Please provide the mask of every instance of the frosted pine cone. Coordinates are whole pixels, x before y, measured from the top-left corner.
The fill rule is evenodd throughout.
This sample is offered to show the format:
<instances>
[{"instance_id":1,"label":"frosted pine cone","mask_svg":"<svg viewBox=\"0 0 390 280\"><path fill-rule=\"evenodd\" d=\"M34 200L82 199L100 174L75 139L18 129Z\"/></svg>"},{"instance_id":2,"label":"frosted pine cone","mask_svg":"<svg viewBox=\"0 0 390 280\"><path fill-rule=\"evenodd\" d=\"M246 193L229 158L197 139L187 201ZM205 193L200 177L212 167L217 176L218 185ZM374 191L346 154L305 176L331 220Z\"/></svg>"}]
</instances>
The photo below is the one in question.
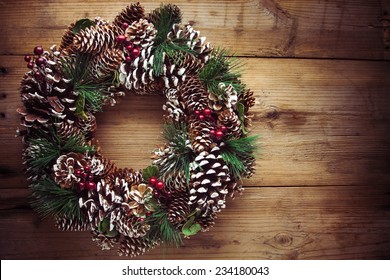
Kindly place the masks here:
<instances>
[{"instance_id":1,"label":"frosted pine cone","mask_svg":"<svg viewBox=\"0 0 390 280\"><path fill-rule=\"evenodd\" d=\"M182 102L184 108L186 108L186 113L189 115L193 115L197 111L202 111L206 108L208 108L208 104L207 91L202 83L198 77L193 76L189 77L180 84L179 91L179 101Z\"/></svg>"},{"instance_id":2,"label":"frosted pine cone","mask_svg":"<svg viewBox=\"0 0 390 280\"><path fill-rule=\"evenodd\" d=\"M155 37L156 37L157 31L154 27L153 23L150 22L146 19L141 19L139 20L134 22L126 29L126 33L125 34L128 41L132 42L133 45L138 46L144 49L145 49L153 45Z\"/></svg>"},{"instance_id":3,"label":"frosted pine cone","mask_svg":"<svg viewBox=\"0 0 390 280\"><path fill-rule=\"evenodd\" d=\"M122 57L123 53L120 49L108 49L93 58L90 64L90 70L89 68L90 77L96 82L101 81L110 76L114 72L118 69L122 61Z\"/></svg>"},{"instance_id":4,"label":"frosted pine cone","mask_svg":"<svg viewBox=\"0 0 390 280\"><path fill-rule=\"evenodd\" d=\"M205 151L200 153L195 159L194 164L195 168L192 172L190 186L191 186L190 193L190 200L189 204L195 209L200 212L203 217L209 215L214 212L219 212L221 208L225 208L225 199L227 192L228 194L227 186L231 181L229 173L229 169L226 165L222 157L219 153L220 149L217 147L212 148L210 152Z\"/></svg>"},{"instance_id":5,"label":"frosted pine cone","mask_svg":"<svg viewBox=\"0 0 390 280\"><path fill-rule=\"evenodd\" d=\"M224 126L228 129L227 130L226 136L231 136L235 138L240 138L242 134L241 126L241 122L238 117L234 111L226 110L221 113L220 113L218 117L218 121L219 125Z\"/></svg>"},{"instance_id":6,"label":"frosted pine cone","mask_svg":"<svg viewBox=\"0 0 390 280\"><path fill-rule=\"evenodd\" d=\"M56 227L64 231L86 231L90 229L90 227L86 218L81 219L81 220L77 218L69 218L65 216L61 217L57 217L56 220Z\"/></svg>"},{"instance_id":7,"label":"frosted pine cone","mask_svg":"<svg viewBox=\"0 0 390 280\"><path fill-rule=\"evenodd\" d=\"M196 118L194 118L190 121L189 126L189 132L190 132L193 149L198 152L207 151L209 151L211 146L213 142L210 131L215 129L215 127L214 123L208 120L200 120Z\"/></svg>"},{"instance_id":8,"label":"frosted pine cone","mask_svg":"<svg viewBox=\"0 0 390 280\"><path fill-rule=\"evenodd\" d=\"M100 25L96 26L92 26L83 30L76 34L73 40L73 46L76 52L85 53L97 54L102 52L107 49L111 49L116 47L118 43L117 42L116 37L122 33L121 29L113 25Z\"/></svg>"},{"instance_id":9,"label":"frosted pine cone","mask_svg":"<svg viewBox=\"0 0 390 280\"><path fill-rule=\"evenodd\" d=\"M189 202L188 193L184 191L180 191L182 192L177 192L172 195L168 208L167 213L167 218L170 223L174 225L177 225L181 223L189 215L190 209Z\"/></svg>"},{"instance_id":10,"label":"frosted pine cone","mask_svg":"<svg viewBox=\"0 0 390 280\"><path fill-rule=\"evenodd\" d=\"M92 240L98 243L96 244L103 250L109 250L115 246L119 241L119 236L112 237L108 237L108 236L95 230L93 231L92 232L93 235Z\"/></svg>"}]
</instances>

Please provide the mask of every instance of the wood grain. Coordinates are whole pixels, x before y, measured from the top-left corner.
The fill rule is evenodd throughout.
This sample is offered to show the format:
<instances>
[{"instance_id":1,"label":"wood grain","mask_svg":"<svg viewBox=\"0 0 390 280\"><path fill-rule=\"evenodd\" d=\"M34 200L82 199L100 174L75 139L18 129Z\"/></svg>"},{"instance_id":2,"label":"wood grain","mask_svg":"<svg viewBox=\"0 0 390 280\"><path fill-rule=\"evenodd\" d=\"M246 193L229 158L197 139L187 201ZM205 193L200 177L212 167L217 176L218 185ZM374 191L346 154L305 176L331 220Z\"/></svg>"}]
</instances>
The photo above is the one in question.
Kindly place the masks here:
<instances>
[{"instance_id":1,"label":"wood grain","mask_svg":"<svg viewBox=\"0 0 390 280\"><path fill-rule=\"evenodd\" d=\"M278 57L353 58L378 59L389 58L389 49L386 48L387 34L386 28L388 20L386 14L387 2L359 0L351 1L306 1L302 0L286 1L260 0L240 0L196 1L178 0L174 3L180 6L184 14L184 22L192 22L214 45L223 45L239 55L250 56ZM69 24L79 18L100 16L111 21L128 3L121 1L96 0L92 1L69 0L45 1L14 0L16 1L1 1L0 18L0 25L6 28L0 33L0 54L21 54L30 53L35 45L40 44L47 48L53 44L59 44L63 31ZM160 6L161 0L141 1L147 12Z\"/></svg>"},{"instance_id":2,"label":"wood grain","mask_svg":"<svg viewBox=\"0 0 390 280\"><path fill-rule=\"evenodd\" d=\"M198 29L215 45L223 45L242 57L245 64L242 80L256 93L256 103L253 109L253 133L260 135L256 176L243 182L247 189L244 195L228 203L228 208L220 214L214 229L185 241L182 248L158 248L139 258L147 259L390 259L390 253L390 188L390 138L390 61L388 61L390 48L390 1L312 1L294 0L290 1L252 0L191 1L177 0L184 13L184 21L193 21ZM14 110L21 105L19 91L20 80L26 70L23 55L30 52L37 43L46 47L59 42L63 29L76 18L100 16L111 20L127 3L120 1L89 0L29 1L0 1L0 24L3 28L0 37L0 229L0 258L8 259L119 259L115 251L103 252L92 243L90 234L85 232L61 232L54 228L52 219L41 221L29 206L29 192L23 172L21 139L14 137L20 119ZM104 155L122 167L143 168L150 164L150 151L162 142L160 135L163 98L158 96L126 96L117 106L108 108L98 115L98 138L102 146ZM143 1L147 11L158 7L161 1Z\"/></svg>"},{"instance_id":3,"label":"wood grain","mask_svg":"<svg viewBox=\"0 0 390 280\"><path fill-rule=\"evenodd\" d=\"M181 248L170 247L166 248L158 247L137 259L377 259L388 258L390 243L388 236L390 230L389 193L387 187L380 186L373 188L369 186L353 187L336 186L317 188L313 187L297 188L250 188L244 192L244 195L228 202L228 208L221 213L214 228L209 232L201 233L184 242ZM126 259L118 257L115 250L99 251L88 232L62 232L55 229L51 220L41 221L35 214L28 210L0 211L0 230L2 234L0 241L0 259Z\"/></svg>"}]
</instances>

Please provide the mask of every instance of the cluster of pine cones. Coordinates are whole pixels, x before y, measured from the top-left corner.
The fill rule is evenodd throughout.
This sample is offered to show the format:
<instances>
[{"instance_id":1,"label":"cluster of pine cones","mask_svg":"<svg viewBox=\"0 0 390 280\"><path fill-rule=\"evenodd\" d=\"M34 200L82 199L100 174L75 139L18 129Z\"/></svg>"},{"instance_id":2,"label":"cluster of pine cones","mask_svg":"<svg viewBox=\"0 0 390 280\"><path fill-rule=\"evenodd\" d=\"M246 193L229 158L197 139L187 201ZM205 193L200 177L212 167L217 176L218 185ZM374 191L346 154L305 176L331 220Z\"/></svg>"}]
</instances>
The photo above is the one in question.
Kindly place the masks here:
<instances>
[{"instance_id":1,"label":"cluster of pine cones","mask_svg":"<svg viewBox=\"0 0 390 280\"><path fill-rule=\"evenodd\" d=\"M53 46L49 52L36 47L33 57L26 57L30 71L26 73L22 81L21 92L23 106L17 110L21 115L21 123L28 130L19 132L23 137L33 138L37 130L49 134L54 132L59 142L72 138L81 139L83 145L99 146L95 140L96 122L94 108L86 104L82 113L79 112L80 95L63 69L64 63L77 61L77 55L86 54L91 58L83 78L94 83L102 83L114 72L117 82L109 85L104 93L104 104L115 104L117 98L125 94L161 94L167 96L164 106L165 122L178 126L184 123L187 131L186 147L193 155L188 174L184 172L164 172L164 176L145 179L141 171L119 168L101 155L99 149L85 153L74 151L63 152L53 161L49 163L48 172L56 187L73 191L79 196L79 203L82 219L59 214L55 217L57 225L61 230L90 230L101 248L109 249L119 242L119 255L136 256L163 242L160 237L149 234L154 225L148 222L158 208L163 210L172 227L181 232L189 218L195 216L193 223L199 224L202 231L208 230L214 223L218 212L225 207L226 197L231 196L242 189L241 184L232 175L219 150L224 149L226 139L238 139L243 137L242 127L249 128L251 116L248 111L254 104L253 92L237 93L234 87L221 83L219 87L229 97L222 100L210 93L197 74L212 57L212 47L191 26L174 23L163 42L186 41L190 52L178 52L178 58L163 54L161 73L155 74L156 55L155 50L159 34L156 25L160 16L157 11L146 15L144 9L139 3L130 5L121 12L111 23L97 18L91 26L79 28L80 23L73 23L67 29L58 48ZM29 142L24 152L29 179L32 184L43 178L29 161L42 150L42 144ZM154 152L153 166L169 171L169 163L176 150L171 143L166 143ZM242 159L248 170L245 176L250 177L254 169L254 156ZM236 109L237 101L244 105L244 117L240 118ZM179 8L173 5L167 5L172 16L180 14Z\"/></svg>"}]
</instances>

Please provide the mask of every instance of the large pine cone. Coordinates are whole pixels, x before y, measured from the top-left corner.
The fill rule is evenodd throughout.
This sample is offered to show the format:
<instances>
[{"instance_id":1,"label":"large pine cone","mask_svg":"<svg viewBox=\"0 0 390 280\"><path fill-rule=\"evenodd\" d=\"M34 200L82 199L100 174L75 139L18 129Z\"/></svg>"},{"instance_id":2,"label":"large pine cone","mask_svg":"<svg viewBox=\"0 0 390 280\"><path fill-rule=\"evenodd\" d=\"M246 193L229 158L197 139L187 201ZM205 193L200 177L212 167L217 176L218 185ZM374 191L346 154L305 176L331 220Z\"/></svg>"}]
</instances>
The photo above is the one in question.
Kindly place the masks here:
<instances>
[{"instance_id":1,"label":"large pine cone","mask_svg":"<svg viewBox=\"0 0 390 280\"><path fill-rule=\"evenodd\" d=\"M107 49L112 49L117 47L118 43L116 37L122 33L122 30L114 25L95 25L80 31L81 32L77 33L73 39L73 46L75 51L82 53L86 53L97 54L102 52Z\"/></svg>"},{"instance_id":2,"label":"large pine cone","mask_svg":"<svg viewBox=\"0 0 390 280\"><path fill-rule=\"evenodd\" d=\"M155 37L156 37L157 31L154 27L153 23L150 22L146 19L141 19L135 22L134 22L126 29L126 33L125 33L127 40L131 41L135 46L139 46L144 49L149 47L153 45Z\"/></svg>"},{"instance_id":3,"label":"large pine cone","mask_svg":"<svg viewBox=\"0 0 390 280\"><path fill-rule=\"evenodd\" d=\"M228 191L227 187L231 180L229 174L229 170L222 157L219 153L219 147L215 146L210 152L204 151L197 156L194 162L196 167L192 172L190 186L191 186L190 193L190 199L189 204L203 216L211 215L214 212L219 212L221 208L225 208L225 198Z\"/></svg>"},{"instance_id":4,"label":"large pine cone","mask_svg":"<svg viewBox=\"0 0 390 280\"><path fill-rule=\"evenodd\" d=\"M89 68L90 77L96 82L102 81L118 69L122 61L122 57L123 53L120 49L108 49L93 58L90 64L90 70Z\"/></svg>"},{"instance_id":5,"label":"large pine cone","mask_svg":"<svg viewBox=\"0 0 390 280\"><path fill-rule=\"evenodd\" d=\"M87 160L83 154L71 152L72 153L65 154L58 157L56 163L53 167L54 173L54 181L62 188L68 189L72 187L76 183L80 181L80 177L76 174L77 170L83 170L89 165Z\"/></svg>"},{"instance_id":6,"label":"large pine cone","mask_svg":"<svg viewBox=\"0 0 390 280\"><path fill-rule=\"evenodd\" d=\"M190 119L189 126L189 130L191 137L193 149L198 152L207 151L209 151L211 146L213 142L210 131L215 129L215 126L213 122L208 120L200 120L195 117L194 117Z\"/></svg>"},{"instance_id":7,"label":"large pine cone","mask_svg":"<svg viewBox=\"0 0 390 280\"><path fill-rule=\"evenodd\" d=\"M220 113L218 117L218 121L219 125L224 126L226 126L227 130L227 132L226 136L231 136L235 138L240 138L242 134L241 126L241 122L238 117L234 111L226 110L221 113Z\"/></svg>"}]
</instances>

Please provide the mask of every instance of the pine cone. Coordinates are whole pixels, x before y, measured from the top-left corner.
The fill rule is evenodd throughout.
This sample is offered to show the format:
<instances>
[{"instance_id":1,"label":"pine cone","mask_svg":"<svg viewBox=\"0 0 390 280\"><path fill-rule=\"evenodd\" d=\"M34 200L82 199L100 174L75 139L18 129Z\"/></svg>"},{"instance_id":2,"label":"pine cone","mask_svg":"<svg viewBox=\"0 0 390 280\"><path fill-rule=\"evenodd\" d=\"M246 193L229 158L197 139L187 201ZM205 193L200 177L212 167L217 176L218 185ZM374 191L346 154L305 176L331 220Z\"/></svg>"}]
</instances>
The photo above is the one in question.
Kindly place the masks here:
<instances>
[{"instance_id":1,"label":"pine cone","mask_svg":"<svg viewBox=\"0 0 390 280\"><path fill-rule=\"evenodd\" d=\"M217 213L214 212L209 215L200 217L196 219L196 222L200 224L202 228L202 232L205 232L211 230L209 229L215 225L215 221L217 217Z\"/></svg>"},{"instance_id":2,"label":"pine cone","mask_svg":"<svg viewBox=\"0 0 390 280\"><path fill-rule=\"evenodd\" d=\"M141 255L153 248L160 243L159 242L159 241L152 240L145 238L130 238L126 237L121 243L120 250L119 248L118 252L120 256L126 256L135 257L139 255Z\"/></svg>"},{"instance_id":3,"label":"pine cone","mask_svg":"<svg viewBox=\"0 0 390 280\"><path fill-rule=\"evenodd\" d=\"M56 220L56 227L64 231L85 231L90 230L90 227L88 223L88 220L85 218L81 220L76 218L69 218L65 216L61 216L63 217L57 217Z\"/></svg>"},{"instance_id":4,"label":"pine cone","mask_svg":"<svg viewBox=\"0 0 390 280\"><path fill-rule=\"evenodd\" d=\"M185 115L182 107L178 99L178 93L177 89L170 88L172 89L166 89L165 88L164 93L166 97L166 102L163 106L163 110L165 111L165 117L168 121L174 121L179 123L180 122L185 121L186 116Z\"/></svg>"},{"instance_id":5,"label":"pine cone","mask_svg":"<svg viewBox=\"0 0 390 280\"><path fill-rule=\"evenodd\" d=\"M235 138L240 138L242 134L241 125L241 121L240 121L238 116L234 112L229 110L226 110L221 113L220 113L218 117L218 121L219 125L224 126L226 126L227 130L227 132L225 136L231 136Z\"/></svg>"},{"instance_id":6,"label":"pine cone","mask_svg":"<svg viewBox=\"0 0 390 280\"><path fill-rule=\"evenodd\" d=\"M74 183L80 182L80 177L76 174L76 170L84 170L88 163L84 155L82 154L71 152L72 153L65 154L58 157L56 163L53 167L54 173L54 181L62 188L68 189L72 187Z\"/></svg>"},{"instance_id":7,"label":"pine cone","mask_svg":"<svg viewBox=\"0 0 390 280\"><path fill-rule=\"evenodd\" d=\"M72 137L74 138L81 139L82 139L83 135L82 131L76 126L75 125L63 122L61 124L57 124L57 133L56 133L61 140L66 140Z\"/></svg>"},{"instance_id":8,"label":"pine cone","mask_svg":"<svg viewBox=\"0 0 390 280\"><path fill-rule=\"evenodd\" d=\"M116 48L118 44L116 38L116 37L122 33L122 30L114 25L100 25L96 26L92 26L83 30L76 34L73 40L73 44L75 51L82 53L86 53L97 54L102 52L107 49L111 49Z\"/></svg>"},{"instance_id":9,"label":"pine cone","mask_svg":"<svg viewBox=\"0 0 390 280\"><path fill-rule=\"evenodd\" d=\"M146 235L150 228L150 225L147 224L139 221L137 217L129 215L123 211L119 211L114 222L113 222L117 231L121 234L127 237L134 238L138 238L142 237Z\"/></svg>"},{"instance_id":10,"label":"pine cone","mask_svg":"<svg viewBox=\"0 0 390 280\"><path fill-rule=\"evenodd\" d=\"M95 230L91 232L93 235L92 240L98 243L97 245L103 250L109 250L115 246L115 244L119 242L119 236L111 237L109 237Z\"/></svg>"},{"instance_id":11,"label":"pine cone","mask_svg":"<svg viewBox=\"0 0 390 280\"><path fill-rule=\"evenodd\" d=\"M250 114L249 112L249 108L253 107L255 104L255 97L253 96L254 92L249 89L248 88L239 98L239 102L243 104L244 106L244 124L245 128L249 128L251 126L252 122L253 114Z\"/></svg>"},{"instance_id":12,"label":"pine cone","mask_svg":"<svg viewBox=\"0 0 390 280\"><path fill-rule=\"evenodd\" d=\"M211 146L213 142L210 131L215 129L215 126L213 122L208 120L200 120L195 117L194 117L190 120L189 125L189 130L191 137L193 149L198 152L209 151Z\"/></svg>"},{"instance_id":13,"label":"pine cone","mask_svg":"<svg viewBox=\"0 0 390 280\"><path fill-rule=\"evenodd\" d=\"M163 6L152 11L147 17L148 20L154 24L159 23L161 20L161 11L162 9L166 9L168 14L169 14L172 19L177 22L181 22L182 14L179 7L175 5L169 4L167 4Z\"/></svg>"},{"instance_id":14,"label":"pine cone","mask_svg":"<svg viewBox=\"0 0 390 280\"><path fill-rule=\"evenodd\" d=\"M126 29L126 33L125 34L128 41L132 42L134 46L139 46L144 49L145 49L153 45L155 37L156 37L157 31L154 27L153 23L150 22L146 19L141 19L139 20L134 22Z\"/></svg>"},{"instance_id":15,"label":"pine cone","mask_svg":"<svg viewBox=\"0 0 390 280\"><path fill-rule=\"evenodd\" d=\"M172 196L168 207L167 214L167 218L170 223L174 225L178 225L189 215L190 211L188 192L182 191L180 192L175 192Z\"/></svg>"},{"instance_id":16,"label":"pine cone","mask_svg":"<svg viewBox=\"0 0 390 280\"><path fill-rule=\"evenodd\" d=\"M62 37L61 42L59 49L62 53L67 55L72 52L70 51L69 50L73 43L73 39L75 35L73 32L73 29L75 25L75 23L73 23L69 25L65 31Z\"/></svg>"},{"instance_id":17,"label":"pine cone","mask_svg":"<svg viewBox=\"0 0 390 280\"><path fill-rule=\"evenodd\" d=\"M115 25L118 27L122 27L123 24L126 23L130 25L135 21L136 21L145 17L144 12L144 8L139 4L141 3L135 3L137 4L132 4L123 9L121 13L116 16L113 22L113 25Z\"/></svg>"},{"instance_id":18,"label":"pine cone","mask_svg":"<svg viewBox=\"0 0 390 280\"><path fill-rule=\"evenodd\" d=\"M86 112L86 118L77 118L75 124L82 132L85 135L86 139L90 139L93 138L94 135L97 128L96 118L91 112L87 111Z\"/></svg>"},{"instance_id":19,"label":"pine cone","mask_svg":"<svg viewBox=\"0 0 390 280\"><path fill-rule=\"evenodd\" d=\"M114 73L119 67L122 61L122 57L123 53L120 49L108 49L93 58L90 64L90 70L89 68L90 77L96 82L102 81L106 78Z\"/></svg>"},{"instance_id":20,"label":"pine cone","mask_svg":"<svg viewBox=\"0 0 390 280\"><path fill-rule=\"evenodd\" d=\"M225 197L228 192L227 186L231 181L229 174L229 170L219 152L221 150L216 145L210 152L204 151L199 154L195 159L194 164L196 166L192 173L190 185L191 186L190 193L190 200L189 204L198 211L203 217L209 215L214 212L219 212L221 208L225 208Z\"/></svg>"},{"instance_id":21,"label":"pine cone","mask_svg":"<svg viewBox=\"0 0 390 280\"><path fill-rule=\"evenodd\" d=\"M50 123L50 121L59 120L58 123L65 119L71 124L74 120L75 102L77 98L77 94L73 91L69 80L64 77L61 71L59 53L53 45L51 54L46 51L41 55L40 60L45 62L39 65L34 62L33 70L25 74L21 84L21 97L24 107L18 108L17 112L22 115L21 120L21 125L28 127L35 126L41 127Z\"/></svg>"},{"instance_id":22,"label":"pine cone","mask_svg":"<svg viewBox=\"0 0 390 280\"><path fill-rule=\"evenodd\" d=\"M179 101L182 102L182 106L186 109L186 115L193 115L197 111L202 111L206 108L208 108L208 104L207 91L198 77L192 76L186 78L186 80L182 82L179 88Z\"/></svg>"}]
</instances>

